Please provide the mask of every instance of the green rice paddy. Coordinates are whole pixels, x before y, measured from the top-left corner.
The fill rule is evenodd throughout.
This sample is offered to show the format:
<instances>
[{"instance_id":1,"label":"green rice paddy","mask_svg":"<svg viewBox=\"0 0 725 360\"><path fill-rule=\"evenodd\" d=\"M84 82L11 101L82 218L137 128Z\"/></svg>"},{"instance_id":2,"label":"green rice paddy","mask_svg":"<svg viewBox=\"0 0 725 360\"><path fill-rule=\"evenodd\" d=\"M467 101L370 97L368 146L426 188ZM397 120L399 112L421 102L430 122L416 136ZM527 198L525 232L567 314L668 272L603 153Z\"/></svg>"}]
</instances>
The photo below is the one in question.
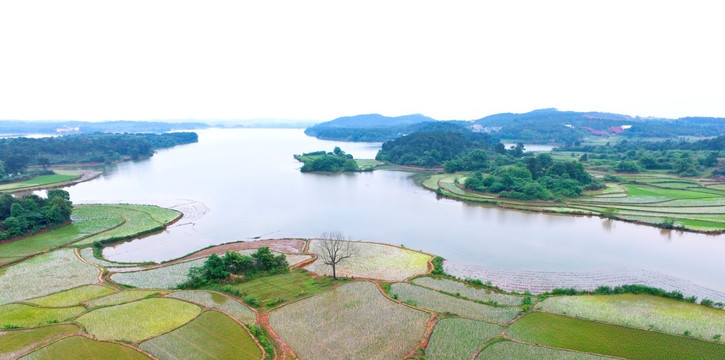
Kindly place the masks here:
<instances>
[{"instance_id":1,"label":"green rice paddy","mask_svg":"<svg viewBox=\"0 0 725 360\"><path fill-rule=\"evenodd\" d=\"M56 170L54 175L40 175L28 180L17 182L4 184L0 184L0 192L10 192L35 189L43 187L47 187L58 186L66 184L73 180L80 178L82 175L81 173L68 171Z\"/></svg>"},{"instance_id":2,"label":"green rice paddy","mask_svg":"<svg viewBox=\"0 0 725 360\"><path fill-rule=\"evenodd\" d=\"M156 290L128 290L119 292L103 297L88 301L88 305L90 308L102 306L107 306L116 305L133 301L153 296L163 292Z\"/></svg>"},{"instance_id":3,"label":"green rice paddy","mask_svg":"<svg viewBox=\"0 0 725 360\"><path fill-rule=\"evenodd\" d=\"M0 359L12 359L28 353L34 349L41 346L63 337L81 331L79 326L72 324L60 324L56 325L46 326L25 330L16 330L0 332Z\"/></svg>"},{"instance_id":4,"label":"green rice paddy","mask_svg":"<svg viewBox=\"0 0 725 360\"><path fill-rule=\"evenodd\" d=\"M620 295L566 296L548 298L538 305L542 310L582 318L644 329L650 329L677 335L681 335L687 332L692 336L707 340L711 340L718 335L725 336L725 311L700 305L649 295L622 294Z\"/></svg>"},{"instance_id":5,"label":"green rice paddy","mask_svg":"<svg viewBox=\"0 0 725 360\"><path fill-rule=\"evenodd\" d=\"M102 308L89 312L78 318L77 322L83 325L87 332L100 339L107 340L138 341L162 334L185 324L197 316L201 310L198 306L186 302L163 298L150 298L120 305Z\"/></svg>"},{"instance_id":6,"label":"green rice paddy","mask_svg":"<svg viewBox=\"0 0 725 360\"><path fill-rule=\"evenodd\" d=\"M243 327L222 313L215 311L206 311L187 325L168 333L142 343L140 347L160 359L225 359L256 360L262 358L262 351L249 334Z\"/></svg>"},{"instance_id":7,"label":"green rice paddy","mask_svg":"<svg viewBox=\"0 0 725 360\"><path fill-rule=\"evenodd\" d=\"M151 205L128 205L121 204L117 205L97 205L100 211L111 213L121 217L125 220L121 225L95 235L85 238L76 244L83 245L91 244L98 241L105 242L121 240L131 238L138 235L163 229L166 224L182 214L178 211Z\"/></svg>"},{"instance_id":8,"label":"green rice paddy","mask_svg":"<svg viewBox=\"0 0 725 360\"><path fill-rule=\"evenodd\" d=\"M530 343L553 347L633 359L720 359L725 358L725 345L717 344L690 338L612 325L545 313L536 312L526 315L509 326L506 331L508 336L518 340Z\"/></svg>"},{"instance_id":9,"label":"green rice paddy","mask_svg":"<svg viewBox=\"0 0 725 360\"><path fill-rule=\"evenodd\" d=\"M31 304L48 307L65 307L74 305L78 305L85 301L113 293L115 291L104 286L94 285L87 285L39 298L28 300L24 302Z\"/></svg>"},{"instance_id":10,"label":"green rice paddy","mask_svg":"<svg viewBox=\"0 0 725 360\"><path fill-rule=\"evenodd\" d=\"M238 290L244 294L253 296L260 300L262 306L273 304L277 304L295 299L299 297L315 294L334 286L335 282L331 277L316 277L304 270L294 270L289 273L257 278L231 286L234 290Z\"/></svg>"},{"instance_id":11,"label":"green rice paddy","mask_svg":"<svg viewBox=\"0 0 725 360\"><path fill-rule=\"evenodd\" d=\"M7 243L0 244L0 265L26 257L46 250L73 243L90 235L109 229L122 223L123 218L115 214L104 211L102 207L95 205L75 205L71 217L72 223L62 227Z\"/></svg>"},{"instance_id":12,"label":"green rice paddy","mask_svg":"<svg viewBox=\"0 0 725 360\"><path fill-rule=\"evenodd\" d=\"M86 310L81 306L58 308L46 308L33 306L22 304L9 304L0 306L0 327L10 328L15 326L22 327L34 327L42 325L63 322L68 319L76 316Z\"/></svg>"},{"instance_id":13,"label":"green rice paddy","mask_svg":"<svg viewBox=\"0 0 725 360\"><path fill-rule=\"evenodd\" d=\"M509 341L503 341L494 343L486 347L476 359L479 360L507 360L511 359L524 360L595 360L612 359L609 357L600 356L570 351L555 349Z\"/></svg>"},{"instance_id":14,"label":"green rice paddy","mask_svg":"<svg viewBox=\"0 0 725 360\"><path fill-rule=\"evenodd\" d=\"M22 360L51 360L69 358L72 353L72 358L80 359L103 360L132 360L151 359L141 352L128 346L109 342L97 341L81 336L72 336L38 350L22 358Z\"/></svg>"}]
</instances>

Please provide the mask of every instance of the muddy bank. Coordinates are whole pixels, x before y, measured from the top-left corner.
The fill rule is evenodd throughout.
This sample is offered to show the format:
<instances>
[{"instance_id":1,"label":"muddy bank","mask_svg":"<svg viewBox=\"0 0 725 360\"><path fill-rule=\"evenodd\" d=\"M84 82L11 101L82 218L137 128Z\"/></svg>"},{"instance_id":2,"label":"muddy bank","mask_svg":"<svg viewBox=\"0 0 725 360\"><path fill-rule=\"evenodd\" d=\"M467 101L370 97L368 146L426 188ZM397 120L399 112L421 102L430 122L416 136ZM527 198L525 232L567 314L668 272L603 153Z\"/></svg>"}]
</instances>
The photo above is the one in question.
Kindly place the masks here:
<instances>
[{"instance_id":1,"label":"muddy bank","mask_svg":"<svg viewBox=\"0 0 725 360\"><path fill-rule=\"evenodd\" d=\"M575 288L581 290L593 290L602 285L613 287L628 284L640 284L663 289L667 291L678 291L686 296L696 296L700 299L710 299L716 302L725 302L725 292L720 291L701 286L686 280L647 270L632 270L624 269L620 270L581 272L541 271L502 269L445 261L444 268L446 273L461 278L472 278L482 280L507 291L523 292L527 290L534 294L544 293L557 288Z\"/></svg>"}]
</instances>

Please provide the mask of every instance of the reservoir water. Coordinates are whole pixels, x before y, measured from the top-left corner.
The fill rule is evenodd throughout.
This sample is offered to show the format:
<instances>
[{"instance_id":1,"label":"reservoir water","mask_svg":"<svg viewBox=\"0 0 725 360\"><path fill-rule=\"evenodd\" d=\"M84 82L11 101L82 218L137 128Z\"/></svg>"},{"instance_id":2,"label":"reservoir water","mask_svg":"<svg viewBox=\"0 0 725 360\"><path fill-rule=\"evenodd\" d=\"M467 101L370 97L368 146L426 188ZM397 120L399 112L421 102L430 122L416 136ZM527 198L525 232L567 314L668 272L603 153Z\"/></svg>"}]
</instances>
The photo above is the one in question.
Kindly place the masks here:
<instances>
[{"instance_id":1,"label":"reservoir water","mask_svg":"<svg viewBox=\"0 0 725 360\"><path fill-rule=\"evenodd\" d=\"M258 238L315 237L324 232L341 231L351 239L390 243L439 255L454 261L500 268L563 271L642 269L682 278L713 289L725 291L725 237L671 231L593 217L576 217L521 212L439 198L434 193L416 185L407 172L385 170L351 174L305 174L298 172L301 165L291 155L318 150L331 151L336 145L357 158L373 158L381 144L325 141L306 136L299 129L207 129L199 131L199 142L160 151L150 159L107 166L101 178L70 187L71 198L75 203L104 202L154 203L168 206L193 201L201 203L206 210L190 223L181 223L160 234L106 248L103 254L109 259L119 261L161 261L179 257L209 245Z\"/></svg>"}]
</instances>

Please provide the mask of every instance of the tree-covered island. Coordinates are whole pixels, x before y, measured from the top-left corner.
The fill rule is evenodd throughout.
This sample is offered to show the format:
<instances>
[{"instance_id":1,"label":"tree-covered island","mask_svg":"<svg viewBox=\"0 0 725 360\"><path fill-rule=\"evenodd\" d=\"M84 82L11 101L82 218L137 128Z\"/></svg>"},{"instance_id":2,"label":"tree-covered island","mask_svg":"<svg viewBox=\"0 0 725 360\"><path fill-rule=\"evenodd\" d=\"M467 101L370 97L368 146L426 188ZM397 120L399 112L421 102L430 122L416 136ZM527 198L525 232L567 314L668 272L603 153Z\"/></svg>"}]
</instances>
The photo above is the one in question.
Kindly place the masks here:
<instances>
[{"instance_id":1,"label":"tree-covered island","mask_svg":"<svg viewBox=\"0 0 725 360\"><path fill-rule=\"evenodd\" d=\"M300 155L295 155L293 157L304 164L300 170L302 172L330 172L332 173L339 172L371 171L378 165L382 163L376 160L354 159L352 155L346 153L338 147L335 147L333 152L319 151L311 152Z\"/></svg>"}]
</instances>

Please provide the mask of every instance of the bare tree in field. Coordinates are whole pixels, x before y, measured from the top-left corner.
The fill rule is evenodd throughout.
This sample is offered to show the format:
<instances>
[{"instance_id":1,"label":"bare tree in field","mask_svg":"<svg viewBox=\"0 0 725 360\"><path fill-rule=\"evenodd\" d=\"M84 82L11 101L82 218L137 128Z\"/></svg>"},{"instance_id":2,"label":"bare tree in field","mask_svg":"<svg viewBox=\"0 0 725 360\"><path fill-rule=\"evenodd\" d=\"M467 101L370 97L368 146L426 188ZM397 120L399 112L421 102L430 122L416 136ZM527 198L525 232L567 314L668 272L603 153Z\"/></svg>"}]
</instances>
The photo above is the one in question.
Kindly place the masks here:
<instances>
[{"instance_id":1,"label":"bare tree in field","mask_svg":"<svg viewBox=\"0 0 725 360\"><path fill-rule=\"evenodd\" d=\"M355 255L355 247L350 241L346 241L342 232L332 232L328 233L323 233L321 236L319 254L320 258L324 264L332 266L333 279L337 279L336 274L336 266L342 261Z\"/></svg>"}]
</instances>

